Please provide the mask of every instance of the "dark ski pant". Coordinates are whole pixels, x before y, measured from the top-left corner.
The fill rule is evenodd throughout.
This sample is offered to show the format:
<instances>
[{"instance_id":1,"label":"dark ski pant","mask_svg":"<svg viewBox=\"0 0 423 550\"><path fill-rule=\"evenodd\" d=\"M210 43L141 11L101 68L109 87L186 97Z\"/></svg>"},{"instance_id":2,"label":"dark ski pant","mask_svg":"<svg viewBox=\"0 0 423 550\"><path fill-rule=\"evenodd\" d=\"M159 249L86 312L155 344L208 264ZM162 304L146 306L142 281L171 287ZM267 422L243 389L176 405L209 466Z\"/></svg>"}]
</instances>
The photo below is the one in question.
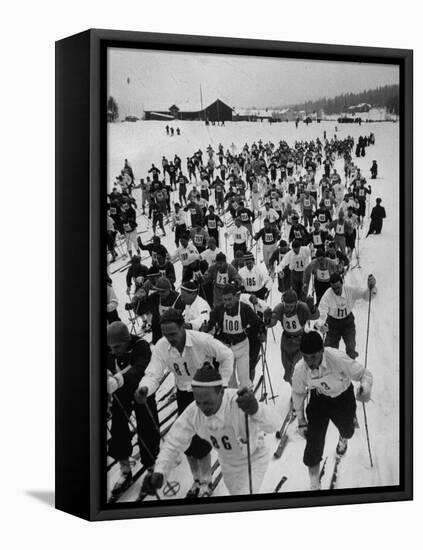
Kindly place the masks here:
<instances>
[{"instance_id":1,"label":"dark ski pant","mask_svg":"<svg viewBox=\"0 0 423 550\"><path fill-rule=\"evenodd\" d=\"M323 295L330 286L330 281L327 282L316 280L314 282L314 288L316 296L316 305L318 306Z\"/></svg>"},{"instance_id":2,"label":"dark ski pant","mask_svg":"<svg viewBox=\"0 0 423 550\"><path fill-rule=\"evenodd\" d=\"M186 224L177 224L175 227L175 243L177 247L179 246L179 242L181 237L181 235L185 234L187 230Z\"/></svg>"},{"instance_id":3,"label":"dark ski pant","mask_svg":"<svg viewBox=\"0 0 423 550\"><path fill-rule=\"evenodd\" d=\"M197 435L194 435L191 441L190 446L186 449L185 454L194 458L199 459L203 458L209 454L211 450L211 444L207 440L203 439ZM188 391L182 391L177 388L176 396L178 411L179 416L193 401L193 393Z\"/></svg>"},{"instance_id":4,"label":"dark ski pant","mask_svg":"<svg viewBox=\"0 0 423 550\"><path fill-rule=\"evenodd\" d=\"M355 349L356 347L356 333L355 322L353 313L350 313L345 319L337 319L330 316L327 317L328 330L325 341L325 346L328 347L339 348L340 339L342 338L345 344L346 354L354 360L358 355Z\"/></svg>"},{"instance_id":5,"label":"dark ski pant","mask_svg":"<svg viewBox=\"0 0 423 550\"><path fill-rule=\"evenodd\" d=\"M217 246L219 247L219 233L217 229L208 229L209 237L209 238L213 237L216 241Z\"/></svg>"},{"instance_id":6,"label":"dark ski pant","mask_svg":"<svg viewBox=\"0 0 423 550\"><path fill-rule=\"evenodd\" d=\"M312 210L304 209L303 212L303 218L305 227L312 226L313 222L313 214Z\"/></svg>"},{"instance_id":7,"label":"dark ski pant","mask_svg":"<svg viewBox=\"0 0 423 550\"><path fill-rule=\"evenodd\" d=\"M107 247L110 252L114 252L115 247L116 235L116 231L108 231L107 234Z\"/></svg>"},{"instance_id":8,"label":"dark ski pant","mask_svg":"<svg viewBox=\"0 0 423 550\"><path fill-rule=\"evenodd\" d=\"M159 452L160 444L160 435L156 428L159 424L156 402L154 394L147 398L147 404L157 425L155 425L145 405L140 405L133 402L133 395L136 389L127 385L117 390L115 394L129 418L134 410L137 428L140 439L140 459L143 466L148 467L153 465ZM131 430L126 416L118 402L114 398L111 410L112 419L111 426L111 437L109 441L109 455L116 460L121 460L126 459L132 455L133 445ZM138 440L135 438L134 443Z\"/></svg>"},{"instance_id":9,"label":"dark ski pant","mask_svg":"<svg viewBox=\"0 0 423 550\"><path fill-rule=\"evenodd\" d=\"M233 246L233 250L234 256L237 251L240 250L245 254L247 253L247 247L245 242L243 243L234 243Z\"/></svg>"},{"instance_id":10,"label":"dark ski pant","mask_svg":"<svg viewBox=\"0 0 423 550\"><path fill-rule=\"evenodd\" d=\"M300 346L302 335L302 333L296 336L288 336L284 331L281 340L281 353L282 363L285 371L284 376L284 380L290 384L291 384L293 374L295 365L302 357L300 350Z\"/></svg>"},{"instance_id":11,"label":"dark ski pant","mask_svg":"<svg viewBox=\"0 0 423 550\"><path fill-rule=\"evenodd\" d=\"M291 270L291 284L292 288L297 294L299 300L302 300L304 296L303 295L304 271L297 271L293 270L292 272Z\"/></svg>"},{"instance_id":12,"label":"dark ski pant","mask_svg":"<svg viewBox=\"0 0 423 550\"><path fill-rule=\"evenodd\" d=\"M371 220L371 221L367 236L370 234L380 234L382 230L383 222L382 220Z\"/></svg>"},{"instance_id":13,"label":"dark ski pant","mask_svg":"<svg viewBox=\"0 0 423 550\"><path fill-rule=\"evenodd\" d=\"M338 396L333 398L319 393L314 388L310 393L310 400L306 410L308 424L305 449L303 459L304 464L309 467L316 466L321 461L325 444L325 439L328 426L330 420L333 422L339 431L341 437L349 439L354 435L354 427L356 407L356 402L353 387L351 383L348 388Z\"/></svg>"}]
</instances>

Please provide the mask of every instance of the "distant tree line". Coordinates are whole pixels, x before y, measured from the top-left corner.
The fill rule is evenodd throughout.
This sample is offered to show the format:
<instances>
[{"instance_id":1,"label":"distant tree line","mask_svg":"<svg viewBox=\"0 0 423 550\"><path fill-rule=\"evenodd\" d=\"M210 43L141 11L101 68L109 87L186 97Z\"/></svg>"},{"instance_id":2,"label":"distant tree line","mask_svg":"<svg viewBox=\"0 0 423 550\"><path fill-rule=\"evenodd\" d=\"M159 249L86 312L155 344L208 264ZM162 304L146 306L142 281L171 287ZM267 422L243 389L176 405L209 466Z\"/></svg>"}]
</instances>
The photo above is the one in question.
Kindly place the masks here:
<instances>
[{"instance_id":1,"label":"distant tree line","mask_svg":"<svg viewBox=\"0 0 423 550\"><path fill-rule=\"evenodd\" d=\"M362 103L368 103L373 107L386 108L389 113L399 114L399 85L386 85L372 90L367 90L362 92L342 94L332 98L322 98L312 102L306 102L294 105L289 105L292 109L297 111L305 109L307 113L323 110L327 114L336 114L344 112L347 108Z\"/></svg>"},{"instance_id":2,"label":"distant tree line","mask_svg":"<svg viewBox=\"0 0 423 550\"><path fill-rule=\"evenodd\" d=\"M119 111L117 103L114 98L111 95L108 99L107 105L108 117L108 122L114 122L118 120L119 116Z\"/></svg>"}]
</instances>

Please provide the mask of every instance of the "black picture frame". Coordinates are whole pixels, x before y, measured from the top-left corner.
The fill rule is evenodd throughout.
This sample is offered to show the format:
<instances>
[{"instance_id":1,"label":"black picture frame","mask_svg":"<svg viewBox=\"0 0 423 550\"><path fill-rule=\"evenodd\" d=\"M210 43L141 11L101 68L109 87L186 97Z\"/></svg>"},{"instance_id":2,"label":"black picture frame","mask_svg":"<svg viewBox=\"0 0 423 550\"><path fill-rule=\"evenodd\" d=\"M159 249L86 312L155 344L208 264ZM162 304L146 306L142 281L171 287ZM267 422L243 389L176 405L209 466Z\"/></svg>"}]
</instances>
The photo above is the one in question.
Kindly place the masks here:
<instances>
[{"instance_id":1,"label":"black picture frame","mask_svg":"<svg viewBox=\"0 0 423 550\"><path fill-rule=\"evenodd\" d=\"M88 520L101 520L272 509L409 500L413 497L413 443L412 356L413 262L412 177L413 155L413 54L412 50L271 41L92 29L56 42L56 434L56 508ZM105 109L107 89L105 79L107 47L136 48L293 58L397 64L400 70L400 267L401 358L400 367L401 414L400 485L393 487L325 491L318 494L298 493L279 495L258 495L241 499L230 497L209 499L201 505L171 501L155 503L107 505L105 497L105 439L103 432L105 381L102 366L102 351L105 347L105 283L102 275L106 269L104 234L106 187L106 150ZM78 201L74 200L78 182Z\"/></svg>"}]
</instances>

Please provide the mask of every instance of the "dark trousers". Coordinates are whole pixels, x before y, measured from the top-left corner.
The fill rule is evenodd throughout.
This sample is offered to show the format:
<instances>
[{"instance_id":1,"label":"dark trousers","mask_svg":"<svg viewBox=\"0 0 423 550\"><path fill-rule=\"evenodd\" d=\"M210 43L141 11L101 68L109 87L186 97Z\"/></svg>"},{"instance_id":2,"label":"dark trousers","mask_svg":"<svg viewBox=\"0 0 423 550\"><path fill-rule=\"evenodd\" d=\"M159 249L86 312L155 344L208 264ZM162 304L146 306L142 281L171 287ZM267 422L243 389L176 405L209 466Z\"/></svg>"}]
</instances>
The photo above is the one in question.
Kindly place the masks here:
<instances>
[{"instance_id":1,"label":"dark trousers","mask_svg":"<svg viewBox=\"0 0 423 550\"><path fill-rule=\"evenodd\" d=\"M315 279L314 284L314 288L316 296L316 305L318 305L323 295L330 286L330 282L325 282L319 281Z\"/></svg>"},{"instance_id":2,"label":"dark trousers","mask_svg":"<svg viewBox=\"0 0 423 550\"><path fill-rule=\"evenodd\" d=\"M371 220L369 229L367 235L375 233L376 234L380 234L382 230L383 222L382 220Z\"/></svg>"},{"instance_id":3,"label":"dark trousers","mask_svg":"<svg viewBox=\"0 0 423 550\"><path fill-rule=\"evenodd\" d=\"M355 351L356 345L356 333L354 316L351 312L345 319L336 319L330 316L327 317L328 330L325 341L325 346L328 347L339 348L340 339L342 338L345 344L346 350L346 354L354 360L359 354Z\"/></svg>"},{"instance_id":4,"label":"dark trousers","mask_svg":"<svg viewBox=\"0 0 423 550\"><path fill-rule=\"evenodd\" d=\"M209 237L213 237L216 241L217 247L219 247L219 231L216 229L208 229Z\"/></svg>"},{"instance_id":5,"label":"dark trousers","mask_svg":"<svg viewBox=\"0 0 423 550\"><path fill-rule=\"evenodd\" d=\"M302 271L292 271L291 274L291 285L293 289L297 294L299 300L303 300L303 292L304 272Z\"/></svg>"},{"instance_id":6,"label":"dark trousers","mask_svg":"<svg viewBox=\"0 0 423 550\"><path fill-rule=\"evenodd\" d=\"M284 380L290 384L291 384L294 370L296 364L302 357L300 350L301 339L302 337L302 332L296 336L288 336L285 330L282 334L281 343L281 356L282 362L284 369Z\"/></svg>"},{"instance_id":7,"label":"dark trousers","mask_svg":"<svg viewBox=\"0 0 423 550\"><path fill-rule=\"evenodd\" d=\"M349 439L354 433L354 423L356 408L356 402L354 394L353 385L352 384L341 394L334 398L319 394L314 388L310 394L310 400L306 410L308 425L305 449L303 459L304 464L309 467L313 467L321 461L324 449L326 433L330 419L339 430L341 437Z\"/></svg>"},{"instance_id":8,"label":"dark trousers","mask_svg":"<svg viewBox=\"0 0 423 550\"><path fill-rule=\"evenodd\" d=\"M134 387L127 385L117 390L115 394L120 403L120 405L115 398L111 409L112 420L111 425L111 437L109 441L109 455L116 460L121 460L126 459L131 456L133 447L131 430L126 415L131 417L132 411L135 411L136 422L138 433L140 440L140 460L145 467L149 467L153 465L159 452L160 444L160 435L148 412L147 407L133 402ZM158 427L159 423L155 396L153 395L147 398L147 404ZM122 410L121 405L124 409L127 415Z\"/></svg>"},{"instance_id":9,"label":"dark trousers","mask_svg":"<svg viewBox=\"0 0 423 550\"><path fill-rule=\"evenodd\" d=\"M197 459L201 459L205 457L211 450L211 444L206 440L201 438L197 435L194 435L191 441L190 446L186 449L185 454L192 457ZM179 415L194 401L193 393L188 391L182 391L177 388L176 396L178 411Z\"/></svg>"},{"instance_id":10,"label":"dark trousers","mask_svg":"<svg viewBox=\"0 0 423 550\"><path fill-rule=\"evenodd\" d=\"M303 212L304 227L312 226L313 222L313 214L312 210L308 210L304 209Z\"/></svg>"},{"instance_id":11,"label":"dark trousers","mask_svg":"<svg viewBox=\"0 0 423 550\"><path fill-rule=\"evenodd\" d=\"M233 245L233 249L234 255L239 250L241 250L245 255L247 251L246 243L245 242L243 243L234 243Z\"/></svg>"},{"instance_id":12,"label":"dark trousers","mask_svg":"<svg viewBox=\"0 0 423 550\"><path fill-rule=\"evenodd\" d=\"M175 225L175 243L177 247L179 246L179 242L181 237L181 235L185 233L187 229L186 226L186 224Z\"/></svg>"},{"instance_id":13,"label":"dark trousers","mask_svg":"<svg viewBox=\"0 0 423 550\"><path fill-rule=\"evenodd\" d=\"M115 231L108 231L107 234L107 247L110 252L114 252L115 247L116 233Z\"/></svg>"}]
</instances>

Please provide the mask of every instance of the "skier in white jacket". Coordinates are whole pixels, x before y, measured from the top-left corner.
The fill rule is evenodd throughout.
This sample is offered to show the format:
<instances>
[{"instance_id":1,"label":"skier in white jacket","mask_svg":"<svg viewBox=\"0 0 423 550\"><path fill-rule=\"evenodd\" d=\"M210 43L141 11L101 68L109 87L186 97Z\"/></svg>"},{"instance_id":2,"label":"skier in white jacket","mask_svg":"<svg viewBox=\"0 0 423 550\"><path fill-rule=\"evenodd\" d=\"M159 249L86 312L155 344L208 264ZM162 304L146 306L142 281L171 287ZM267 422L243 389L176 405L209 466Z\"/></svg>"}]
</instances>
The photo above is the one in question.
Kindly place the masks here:
<instances>
[{"instance_id":1,"label":"skier in white jacket","mask_svg":"<svg viewBox=\"0 0 423 550\"><path fill-rule=\"evenodd\" d=\"M179 455L188 447L195 432L210 442L218 454L224 482L231 495L249 494L249 483L247 441L250 449L252 484L253 493L258 493L270 460L269 452L264 442L264 432L273 433L280 427L281 419L274 409L256 400L254 393L246 388L240 390L232 389L224 389L222 379L218 371L207 362L195 373L191 384L194 395L194 400L174 423L158 456L153 473L149 473L144 479L142 491L153 495L162 485L170 471L175 467ZM246 429L247 420L249 425L249 436L247 440Z\"/></svg>"}]
</instances>

